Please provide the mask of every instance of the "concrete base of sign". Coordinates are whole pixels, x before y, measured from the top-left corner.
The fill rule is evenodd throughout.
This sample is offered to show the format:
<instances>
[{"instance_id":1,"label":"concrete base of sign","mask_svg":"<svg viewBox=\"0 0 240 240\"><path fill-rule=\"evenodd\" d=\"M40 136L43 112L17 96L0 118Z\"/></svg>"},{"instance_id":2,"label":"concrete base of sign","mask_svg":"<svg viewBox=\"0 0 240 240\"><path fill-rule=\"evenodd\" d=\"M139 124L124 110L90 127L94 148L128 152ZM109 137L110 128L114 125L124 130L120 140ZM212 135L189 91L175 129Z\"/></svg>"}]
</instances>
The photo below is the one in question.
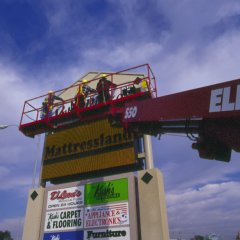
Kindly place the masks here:
<instances>
[{"instance_id":1,"label":"concrete base of sign","mask_svg":"<svg viewBox=\"0 0 240 240\"><path fill-rule=\"evenodd\" d=\"M141 240L169 240L169 234L167 218L165 198L164 190L163 179L161 172L157 169L147 169L149 170L138 171L138 180L139 202L140 223L141 227Z\"/></svg>"},{"instance_id":2,"label":"concrete base of sign","mask_svg":"<svg viewBox=\"0 0 240 240\"><path fill-rule=\"evenodd\" d=\"M37 189L31 189L29 192L28 198L28 202L25 219L23 234L22 240L35 240L39 239L41 221L42 209L44 197L44 193L45 189L41 187Z\"/></svg>"}]
</instances>

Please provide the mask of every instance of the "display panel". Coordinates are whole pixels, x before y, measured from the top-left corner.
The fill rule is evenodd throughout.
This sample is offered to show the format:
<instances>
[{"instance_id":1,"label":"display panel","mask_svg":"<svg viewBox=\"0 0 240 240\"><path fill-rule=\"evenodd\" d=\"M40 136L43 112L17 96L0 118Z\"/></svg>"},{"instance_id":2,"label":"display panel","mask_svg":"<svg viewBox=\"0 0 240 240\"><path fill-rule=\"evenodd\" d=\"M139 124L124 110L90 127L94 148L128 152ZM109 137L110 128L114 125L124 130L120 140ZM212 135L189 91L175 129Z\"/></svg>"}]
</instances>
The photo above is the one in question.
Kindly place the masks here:
<instances>
[{"instance_id":1,"label":"display panel","mask_svg":"<svg viewBox=\"0 0 240 240\"><path fill-rule=\"evenodd\" d=\"M116 128L111 127L107 119L103 119L97 121L91 122L78 126L60 131L53 134L48 134L46 138L43 156L42 180L48 180L78 175L78 174L89 173L101 170L108 170L114 168L114 169L126 166L132 166L137 164L137 150L135 146L135 142L132 134L126 133L122 127Z\"/></svg>"}]
</instances>

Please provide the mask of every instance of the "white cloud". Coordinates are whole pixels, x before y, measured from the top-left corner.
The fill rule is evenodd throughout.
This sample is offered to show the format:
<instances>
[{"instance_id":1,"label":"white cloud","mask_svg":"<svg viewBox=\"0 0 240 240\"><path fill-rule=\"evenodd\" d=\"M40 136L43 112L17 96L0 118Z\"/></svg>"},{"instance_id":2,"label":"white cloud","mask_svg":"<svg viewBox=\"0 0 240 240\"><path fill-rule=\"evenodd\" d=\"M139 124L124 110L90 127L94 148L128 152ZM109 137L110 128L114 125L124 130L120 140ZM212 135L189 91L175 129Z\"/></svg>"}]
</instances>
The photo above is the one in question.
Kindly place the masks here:
<instances>
[{"instance_id":1,"label":"white cloud","mask_svg":"<svg viewBox=\"0 0 240 240\"><path fill-rule=\"evenodd\" d=\"M3 184L0 186L0 190L6 190L19 188L24 189L30 186L34 162L36 158L36 140L28 138L18 131L17 125L19 124L24 101L39 94L38 83L31 82L31 72L27 73L23 67L2 59L0 59L0 74L1 78L0 85L1 92L0 97L0 101L2 102L0 124L16 125L7 129L1 130L0 147L1 154L0 159L0 179ZM40 152L37 159L40 159Z\"/></svg>"},{"instance_id":2,"label":"white cloud","mask_svg":"<svg viewBox=\"0 0 240 240\"><path fill-rule=\"evenodd\" d=\"M123 65L127 68L132 66L139 65L145 63L147 63L149 59L154 59L161 54L163 46L160 44L152 42L142 43L144 44L132 43L130 42L120 46L116 46L116 47L110 50L108 49L89 49L84 52L84 58L85 56L87 62L92 62L97 61L101 64L110 66L111 67L116 69L122 67ZM104 58L101 57L104 56Z\"/></svg>"},{"instance_id":3,"label":"white cloud","mask_svg":"<svg viewBox=\"0 0 240 240\"><path fill-rule=\"evenodd\" d=\"M180 231L190 235L195 232L196 233L204 235L208 234L212 232L217 232L222 235L226 239L232 239L239 229L240 216L236 210L240 208L240 201L239 203L240 194L238 190L240 186L240 182L224 182L226 183L214 184L208 184L198 189L187 189L184 191L175 193L173 192L167 194L168 210L170 224L173 230L177 232ZM228 221L232 221L229 227Z\"/></svg>"},{"instance_id":4,"label":"white cloud","mask_svg":"<svg viewBox=\"0 0 240 240\"><path fill-rule=\"evenodd\" d=\"M171 236L176 238L180 235L188 239L195 234L207 234L213 232L218 233L226 237L222 239L233 239L237 231L239 217L236 210L239 206L240 194L238 190L240 182L231 180L233 175L238 176L240 163L239 160L239 153L233 153L231 161L227 163L202 159L197 156L197 151L191 149L191 141L187 138L163 135L160 141L153 140L153 149L155 166L159 168L163 173L166 197L168 208L168 216Z\"/></svg>"},{"instance_id":5,"label":"white cloud","mask_svg":"<svg viewBox=\"0 0 240 240\"><path fill-rule=\"evenodd\" d=\"M33 85L29 80L29 76L27 73L26 75L20 70L18 66L12 63L8 62L3 62L0 58L0 74L1 78L0 85L1 92L0 97L0 101L3 103L1 109L1 121L10 124L18 124L20 118L23 105L24 101L28 98L34 97L35 93L37 93L37 85Z\"/></svg>"},{"instance_id":6,"label":"white cloud","mask_svg":"<svg viewBox=\"0 0 240 240\"><path fill-rule=\"evenodd\" d=\"M195 46L191 45L180 49L176 53L171 53L159 62L158 63L160 71L156 70L159 72L159 88L162 95L204 86L216 83L230 80L238 78L240 74L238 63L240 59L238 52L236 51L240 38L240 32L232 32L231 34L225 35L208 45L200 51L200 49L197 50ZM195 55L199 51L199 56Z\"/></svg>"}]
</instances>

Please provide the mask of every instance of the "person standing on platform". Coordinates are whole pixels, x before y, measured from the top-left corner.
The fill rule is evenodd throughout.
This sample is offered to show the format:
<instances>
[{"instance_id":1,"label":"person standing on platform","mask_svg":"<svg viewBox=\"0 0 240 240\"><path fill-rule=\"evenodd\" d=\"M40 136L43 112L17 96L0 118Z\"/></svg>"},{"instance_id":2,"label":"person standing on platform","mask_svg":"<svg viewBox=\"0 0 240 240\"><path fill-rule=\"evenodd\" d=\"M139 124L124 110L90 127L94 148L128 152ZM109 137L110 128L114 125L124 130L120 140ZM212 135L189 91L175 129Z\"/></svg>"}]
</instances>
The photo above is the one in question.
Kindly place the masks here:
<instances>
[{"instance_id":1,"label":"person standing on platform","mask_svg":"<svg viewBox=\"0 0 240 240\"><path fill-rule=\"evenodd\" d=\"M46 117L51 117L53 114L54 101L57 100L64 102L64 100L60 97L55 95L54 91L50 91L49 90L48 95L44 100L42 104L42 110L41 119L45 118Z\"/></svg>"},{"instance_id":2,"label":"person standing on platform","mask_svg":"<svg viewBox=\"0 0 240 240\"><path fill-rule=\"evenodd\" d=\"M75 102L76 106L81 108L85 107L86 103L86 98L90 92L91 93L95 92L96 91L87 85L88 81L85 79L83 79L81 83L79 85L77 93L75 97Z\"/></svg>"},{"instance_id":3,"label":"person standing on platform","mask_svg":"<svg viewBox=\"0 0 240 240\"><path fill-rule=\"evenodd\" d=\"M111 97L110 96L110 91L109 93L110 88L115 88L117 85L108 80L107 80L106 76L107 76L106 74L102 74L102 76L98 83L97 84L96 91L97 89L98 97L98 102L100 103L104 102L104 103L109 101Z\"/></svg>"}]
</instances>

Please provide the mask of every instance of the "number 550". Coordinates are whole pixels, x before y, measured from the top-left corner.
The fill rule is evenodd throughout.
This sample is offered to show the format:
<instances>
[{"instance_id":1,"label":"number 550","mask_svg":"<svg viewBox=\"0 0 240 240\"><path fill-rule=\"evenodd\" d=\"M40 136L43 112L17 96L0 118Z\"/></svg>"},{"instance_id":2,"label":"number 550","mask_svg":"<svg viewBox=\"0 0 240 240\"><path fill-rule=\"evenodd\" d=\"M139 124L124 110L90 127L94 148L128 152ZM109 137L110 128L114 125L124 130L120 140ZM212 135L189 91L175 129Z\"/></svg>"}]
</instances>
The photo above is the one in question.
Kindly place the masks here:
<instances>
[{"instance_id":1,"label":"number 550","mask_svg":"<svg viewBox=\"0 0 240 240\"><path fill-rule=\"evenodd\" d=\"M132 106L134 107L130 107L126 108L125 112L124 119L134 118L136 116L137 112L137 106Z\"/></svg>"}]
</instances>

